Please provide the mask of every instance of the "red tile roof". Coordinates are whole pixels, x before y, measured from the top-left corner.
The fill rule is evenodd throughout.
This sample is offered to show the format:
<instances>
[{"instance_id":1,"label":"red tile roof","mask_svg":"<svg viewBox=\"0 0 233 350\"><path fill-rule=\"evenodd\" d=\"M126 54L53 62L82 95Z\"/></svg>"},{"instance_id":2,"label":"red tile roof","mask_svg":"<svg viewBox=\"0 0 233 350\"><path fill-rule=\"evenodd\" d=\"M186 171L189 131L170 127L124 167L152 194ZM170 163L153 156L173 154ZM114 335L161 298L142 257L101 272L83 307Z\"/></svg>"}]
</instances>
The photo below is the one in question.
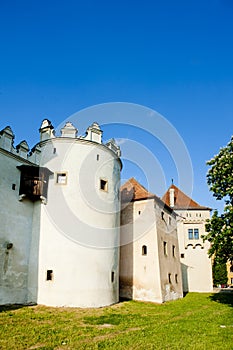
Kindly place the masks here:
<instances>
[{"instance_id":1,"label":"red tile roof","mask_svg":"<svg viewBox=\"0 0 233 350\"><path fill-rule=\"evenodd\" d=\"M177 187L173 184L172 184L162 198L163 201L168 205L170 205L170 195L169 191L170 189L174 189L174 209L206 209L210 210L210 208L206 207L200 205L188 196Z\"/></svg>"},{"instance_id":2,"label":"red tile roof","mask_svg":"<svg viewBox=\"0 0 233 350\"><path fill-rule=\"evenodd\" d=\"M121 186L121 200L124 202L128 202L132 201L146 199L153 198L157 197L154 194L149 192L140 184L133 178L130 178L126 183Z\"/></svg>"}]
</instances>

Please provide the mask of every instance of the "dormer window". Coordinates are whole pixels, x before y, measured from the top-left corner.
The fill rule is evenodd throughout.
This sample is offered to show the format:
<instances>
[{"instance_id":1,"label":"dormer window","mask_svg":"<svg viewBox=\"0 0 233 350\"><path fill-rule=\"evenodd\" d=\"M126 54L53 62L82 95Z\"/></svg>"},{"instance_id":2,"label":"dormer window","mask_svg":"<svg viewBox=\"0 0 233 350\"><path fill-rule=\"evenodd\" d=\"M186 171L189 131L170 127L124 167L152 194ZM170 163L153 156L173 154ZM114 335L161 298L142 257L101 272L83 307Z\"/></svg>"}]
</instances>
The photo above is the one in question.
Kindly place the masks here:
<instances>
[{"instance_id":1,"label":"dormer window","mask_svg":"<svg viewBox=\"0 0 233 350\"><path fill-rule=\"evenodd\" d=\"M50 170L44 167L34 166L22 165L17 167L21 172L20 185L19 192L20 200L21 200L25 197L29 198L30 200L35 201L41 199L44 203L45 201L46 203L48 186L49 176L53 174Z\"/></svg>"}]
</instances>

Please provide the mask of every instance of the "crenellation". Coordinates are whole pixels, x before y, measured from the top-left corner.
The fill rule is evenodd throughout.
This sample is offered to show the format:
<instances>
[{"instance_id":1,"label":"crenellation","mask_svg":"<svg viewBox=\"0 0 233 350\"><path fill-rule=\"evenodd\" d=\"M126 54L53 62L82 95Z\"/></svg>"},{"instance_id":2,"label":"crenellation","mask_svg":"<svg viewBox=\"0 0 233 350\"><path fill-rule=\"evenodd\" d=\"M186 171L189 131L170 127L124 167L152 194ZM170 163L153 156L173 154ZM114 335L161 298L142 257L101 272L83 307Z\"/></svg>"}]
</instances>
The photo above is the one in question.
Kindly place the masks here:
<instances>
[{"instance_id":1,"label":"crenellation","mask_svg":"<svg viewBox=\"0 0 233 350\"><path fill-rule=\"evenodd\" d=\"M95 121L92 125L87 128L86 132L86 136L84 138L87 140L93 141L101 144L102 142L102 136L103 132L100 128L99 124L96 122Z\"/></svg>"},{"instance_id":2,"label":"crenellation","mask_svg":"<svg viewBox=\"0 0 233 350\"><path fill-rule=\"evenodd\" d=\"M27 142L24 140L20 142L16 147L16 151L20 157L27 159L29 151L29 147Z\"/></svg>"},{"instance_id":3,"label":"crenellation","mask_svg":"<svg viewBox=\"0 0 233 350\"><path fill-rule=\"evenodd\" d=\"M61 129L61 137L66 137L77 138L77 135L78 131L71 122L66 122L65 126Z\"/></svg>"},{"instance_id":4,"label":"crenellation","mask_svg":"<svg viewBox=\"0 0 233 350\"><path fill-rule=\"evenodd\" d=\"M55 137L55 131L49 119L44 119L39 130L41 140L30 150L25 140L13 147L14 134L9 126L0 132L0 160L1 168L0 191L1 195L0 212L1 231L0 236L0 304L13 303L35 303L56 306L99 307L119 302L119 248L115 243L119 241L120 207L119 195L121 160L108 148L102 144L102 131L97 123L93 123L89 130L90 139L77 137L77 129L68 121L62 129L60 136ZM106 249L93 249L96 243L99 247L99 238L103 232L106 238L101 238L104 244L111 245ZM102 190L100 186L101 178L106 180L106 189ZM92 155L98 153L99 161L93 162ZM47 279L48 271L52 271L53 279ZM93 246L93 238L96 234L96 238ZM89 195L88 204L85 199Z\"/></svg>"},{"instance_id":5,"label":"crenellation","mask_svg":"<svg viewBox=\"0 0 233 350\"><path fill-rule=\"evenodd\" d=\"M32 149L29 154L28 157L28 158L31 162L36 164L37 165L41 164L40 163L41 155L41 148L40 144L36 144Z\"/></svg>"},{"instance_id":6,"label":"crenellation","mask_svg":"<svg viewBox=\"0 0 233 350\"><path fill-rule=\"evenodd\" d=\"M6 127L0 131L0 147L4 149L9 152L13 152L11 151L15 148L14 147L13 145L15 136L10 126L8 126Z\"/></svg>"},{"instance_id":7,"label":"crenellation","mask_svg":"<svg viewBox=\"0 0 233 350\"><path fill-rule=\"evenodd\" d=\"M116 144L116 142L114 138L110 139L106 144L106 146L110 149L115 153L116 153L119 158L121 155L120 147Z\"/></svg>"}]
</instances>

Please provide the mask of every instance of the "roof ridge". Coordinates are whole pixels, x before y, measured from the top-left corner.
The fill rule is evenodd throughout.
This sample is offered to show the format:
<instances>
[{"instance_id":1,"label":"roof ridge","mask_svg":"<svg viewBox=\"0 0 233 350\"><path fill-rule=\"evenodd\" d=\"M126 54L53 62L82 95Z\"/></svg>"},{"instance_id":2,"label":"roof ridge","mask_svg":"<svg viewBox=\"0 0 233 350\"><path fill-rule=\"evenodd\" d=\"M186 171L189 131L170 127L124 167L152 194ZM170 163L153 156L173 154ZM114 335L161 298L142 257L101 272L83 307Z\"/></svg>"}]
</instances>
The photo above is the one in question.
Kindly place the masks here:
<instances>
[{"instance_id":1,"label":"roof ridge","mask_svg":"<svg viewBox=\"0 0 233 350\"><path fill-rule=\"evenodd\" d=\"M172 183L161 199L168 205L170 205L170 192L169 194L170 189L174 189L174 208L177 209L181 208L183 209L187 208L194 209L194 208L198 209L210 209L210 208L200 205L199 203L194 200L180 189L180 188L173 184Z\"/></svg>"}]
</instances>

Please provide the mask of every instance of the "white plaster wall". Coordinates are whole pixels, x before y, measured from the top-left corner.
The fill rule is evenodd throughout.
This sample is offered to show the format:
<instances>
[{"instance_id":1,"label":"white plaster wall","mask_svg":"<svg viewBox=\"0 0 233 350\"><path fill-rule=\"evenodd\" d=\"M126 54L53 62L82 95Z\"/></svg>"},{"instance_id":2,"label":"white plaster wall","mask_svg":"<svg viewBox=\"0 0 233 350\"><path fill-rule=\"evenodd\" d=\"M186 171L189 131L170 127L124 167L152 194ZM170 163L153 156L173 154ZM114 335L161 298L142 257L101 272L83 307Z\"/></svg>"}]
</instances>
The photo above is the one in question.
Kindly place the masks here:
<instances>
[{"instance_id":1,"label":"white plaster wall","mask_svg":"<svg viewBox=\"0 0 233 350\"><path fill-rule=\"evenodd\" d=\"M15 166L25 164L25 160L17 156L6 152L0 149L0 167L1 171L0 182L0 221L1 225L0 232L0 304L17 303L25 303L27 300L27 287L28 265L32 225L33 207L33 203L25 199L23 203L18 200L20 177L20 172ZM13 243L13 247L9 251L6 247L6 243ZM12 191L12 184L16 184L16 189Z\"/></svg>"},{"instance_id":2,"label":"white plaster wall","mask_svg":"<svg viewBox=\"0 0 233 350\"><path fill-rule=\"evenodd\" d=\"M120 296L123 298L138 300L158 302L162 302L160 279L160 271L158 259L158 252L156 226L154 211L153 200L142 200L123 206L121 217L121 237L120 282ZM147 254L142 256L142 247L144 244L147 248Z\"/></svg>"},{"instance_id":3,"label":"white plaster wall","mask_svg":"<svg viewBox=\"0 0 233 350\"><path fill-rule=\"evenodd\" d=\"M41 211L41 217L39 230L38 285L38 303L55 306L63 306L96 307L112 304L118 302L119 276L119 201L120 163L117 157L102 145L97 145L84 140L77 140L59 138L45 144L43 165L49 168L55 175L50 177L47 205L36 208ZM56 184L56 172L63 172L67 174L67 185ZM108 191L102 191L99 187L101 177L108 181ZM46 270L53 270L53 281L46 281ZM112 282L112 272L114 272L114 281ZM55 147L57 152L53 153Z\"/></svg>"},{"instance_id":4,"label":"white plaster wall","mask_svg":"<svg viewBox=\"0 0 233 350\"><path fill-rule=\"evenodd\" d=\"M125 237L132 238L132 242L122 247L121 248L121 255L120 274L121 288L120 292L122 297L137 300L151 301L161 303L165 301L177 299L183 297L182 286L181 267L180 265L178 239L176 229L176 218L165 212L164 220L161 219L161 211L165 211L152 200L142 200L131 203L123 209L122 216L121 239L121 243L125 241ZM163 251L163 241L166 240L168 245L168 256L165 257ZM142 245L147 246L147 255L142 255ZM174 244L176 248L175 257L172 256L171 248ZM168 273L172 274L172 283L168 283ZM173 281L176 273L178 277L178 282ZM171 220L170 224L169 216Z\"/></svg>"},{"instance_id":5,"label":"white plaster wall","mask_svg":"<svg viewBox=\"0 0 233 350\"><path fill-rule=\"evenodd\" d=\"M121 244L131 238L131 243L121 247L121 253L120 276L121 286L120 295L127 298L137 300L151 301L161 303L165 301L177 299L183 297L181 268L179 257L179 247L176 229L176 218L167 212L152 200L142 200L131 203L123 209L121 218L122 222L121 231ZM168 255L164 257L163 246L163 241L166 241L168 246ZM147 255L142 255L142 248L145 244L147 248ZM176 246L175 257L172 256L172 245ZM172 284L168 280L168 273L171 273L172 279ZM178 279L177 283L174 279L177 273ZM161 214L162 210L164 214L163 220Z\"/></svg>"},{"instance_id":6,"label":"white plaster wall","mask_svg":"<svg viewBox=\"0 0 233 350\"><path fill-rule=\"evenodd\" d=\"M212 267L211 260L208 256L208 250L210 246L208 241L203 242L201 236L205 234L205 226L206 220L210 218L210 214L209 210L189 210L185 211L176 211L181 216L178 220L178 233L180 252L185 257L181 257L182 271L183 287L185 292L212 292L213 288L212 275ZM194 239L192 240L188 239L188 228L199 228L199 240Z\"/></svg>"},{"instance_id":7,"label":"white plaster wall","mask_svg":"<svg viewBox=\"0 0 233 350\"><path fill-rule=\"evenodd\" d=\"M133 256L134 273L133 278L133 299L138 300L151 301L161 303L162 301L161 286L159 261L158 256L158 245L156 227L156 221L154 207L154 201L152 198L151 200L139 201L134 202L134 233L135 239L134 243ZM142 255L142 246L147 245L147 255Z\"/></svg>"},{"instance_id":8,"label":"white plaster wall","mask_svg":"<svg viewBox=\"0 0 233 350\"><path fill-rule=\"evenodd\" d=\"M186 251L186 257L183 263L186 266L183 266L187 272L187 286L189 292L210 292L213 290L212 281L211 266L211 262L206 252L199 246L194 249L192 247L188 247Z\"/></svg>"}]
</instances>

